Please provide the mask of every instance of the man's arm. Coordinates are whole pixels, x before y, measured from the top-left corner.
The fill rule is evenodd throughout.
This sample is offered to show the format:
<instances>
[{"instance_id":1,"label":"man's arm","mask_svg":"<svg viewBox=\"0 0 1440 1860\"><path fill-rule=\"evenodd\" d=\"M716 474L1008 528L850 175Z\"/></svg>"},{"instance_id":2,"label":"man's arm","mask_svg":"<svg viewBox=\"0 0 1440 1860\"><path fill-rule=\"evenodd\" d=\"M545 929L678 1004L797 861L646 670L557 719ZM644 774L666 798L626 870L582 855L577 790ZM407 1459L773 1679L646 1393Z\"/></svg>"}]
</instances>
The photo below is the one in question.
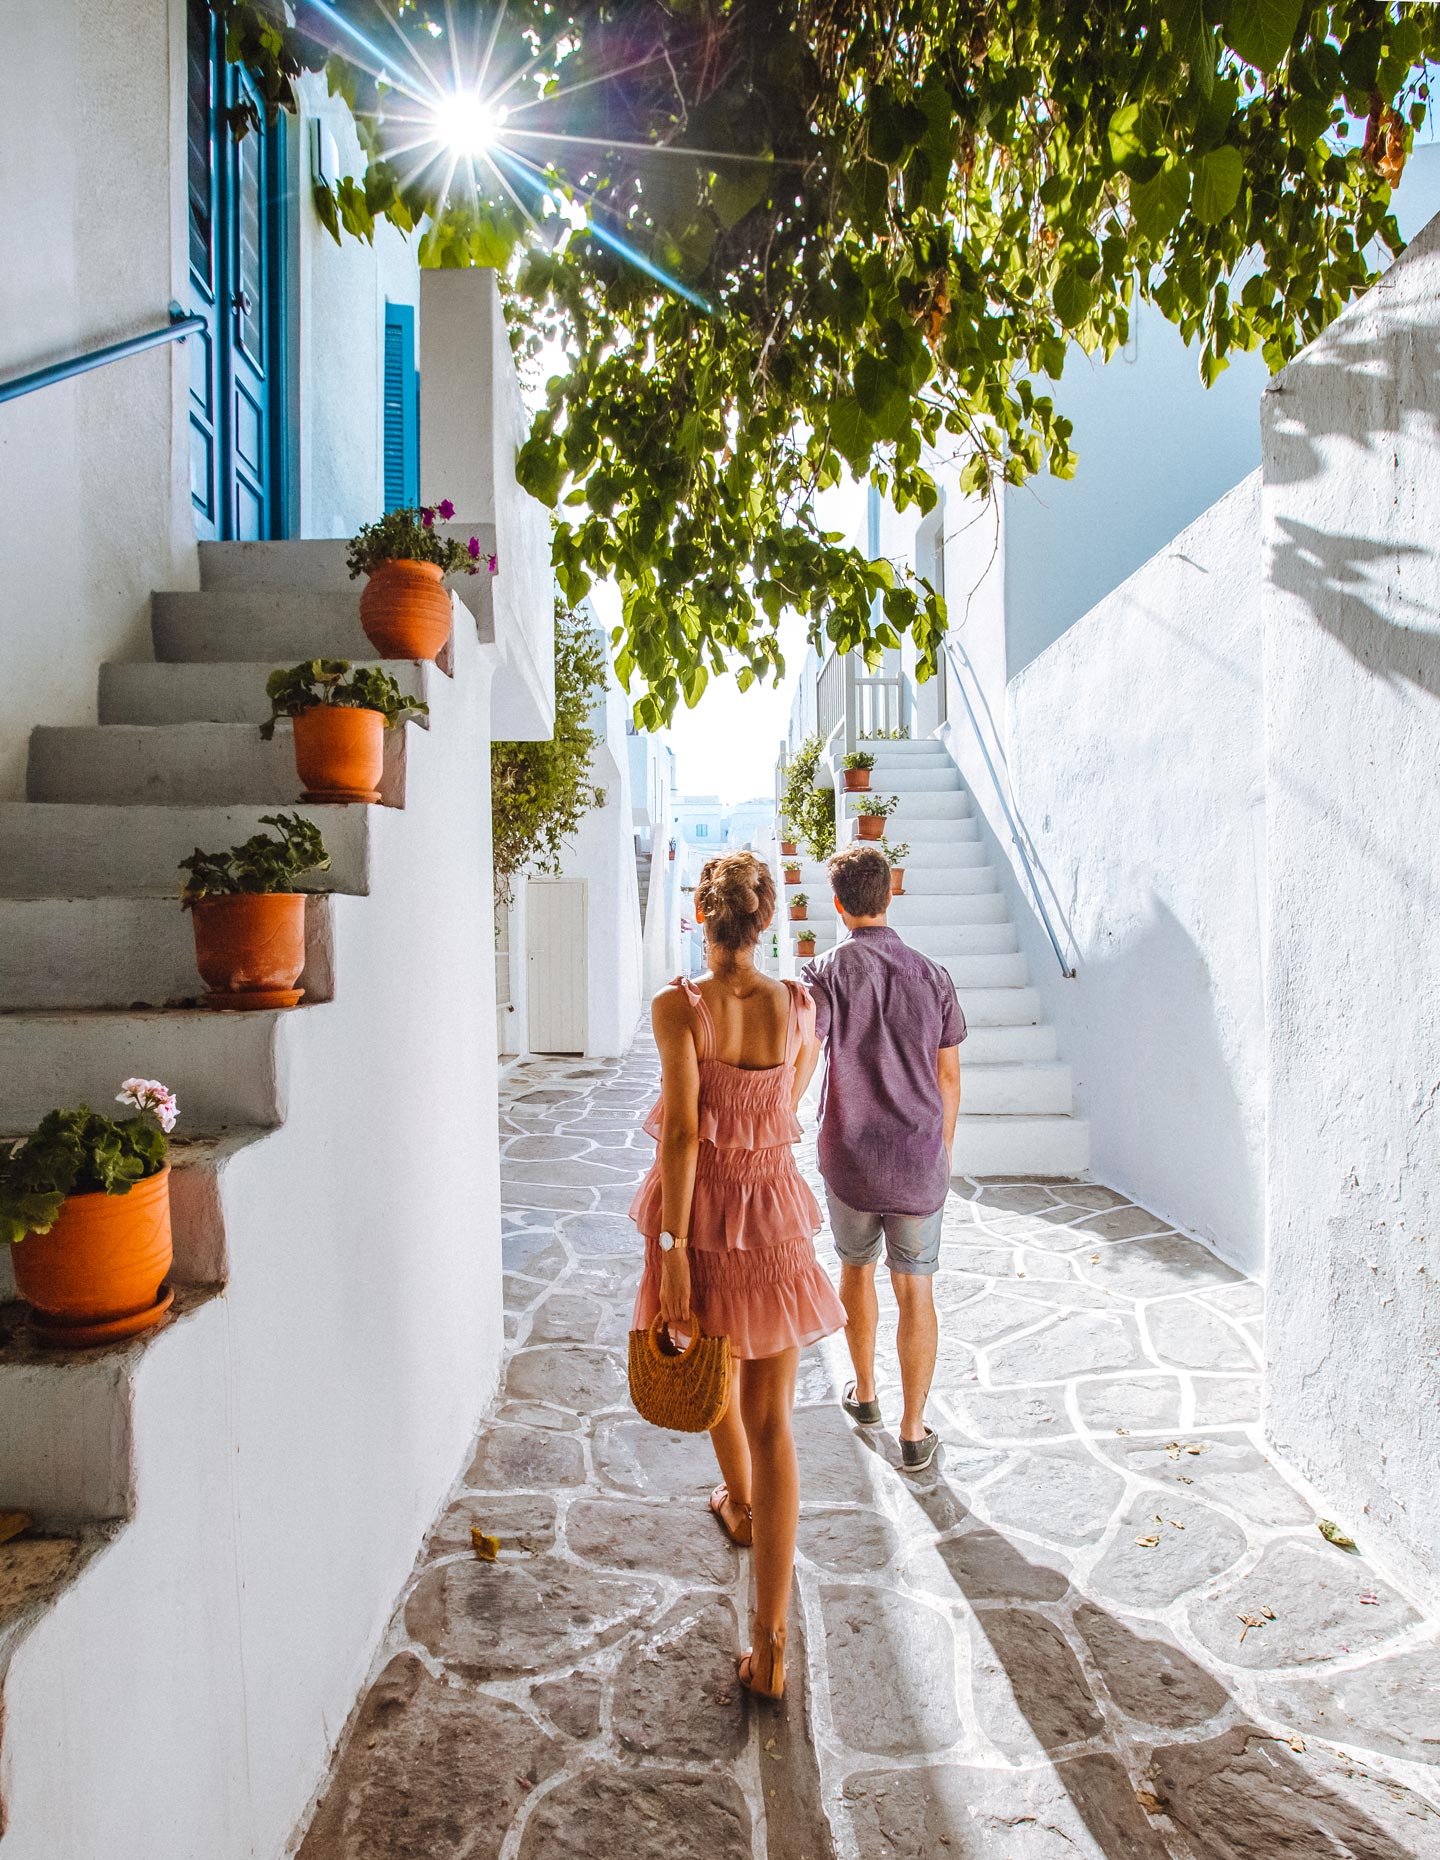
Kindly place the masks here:
<instances>
[{"instance_id":1,"label":"man's arm","mask_svg":"<svg viewBox=\"0 0 1440 1860\"><path fill-rule=\"evenodd\" d=\"M961 1098L961 1076L958 1044L939 1049L937 1060L937 1078L942 1104L942 1126L947 1155L953 1157L955 1130Z\"/></svg>"}]
</instances>

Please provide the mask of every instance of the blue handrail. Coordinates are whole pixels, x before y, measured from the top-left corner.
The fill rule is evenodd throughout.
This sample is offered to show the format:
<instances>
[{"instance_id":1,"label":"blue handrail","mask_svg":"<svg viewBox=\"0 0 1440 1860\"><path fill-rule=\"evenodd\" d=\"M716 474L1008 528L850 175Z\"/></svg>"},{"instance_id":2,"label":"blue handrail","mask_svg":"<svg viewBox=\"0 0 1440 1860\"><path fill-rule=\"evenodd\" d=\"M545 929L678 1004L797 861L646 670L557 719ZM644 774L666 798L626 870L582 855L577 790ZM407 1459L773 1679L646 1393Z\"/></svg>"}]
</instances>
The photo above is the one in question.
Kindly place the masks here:
<instances>
[{"instance_id":1,"label":"blue handrail","mask_svg":"<svg viewBox=\"0 0 1440 1860\"><path fill-rule=\"evenodd\" d=\"M177 303L169 306L170 322L144 333L0 383L0 403L11 401L50 385L72 378L112 362L157 346L186 339L189 335L206 327L205 319L197 314L187 314Z\"/></svg>"},{"instance_id":2,"label":"blue handrail","mask_svg":"<svg viewBox=\"0 0 1440 1860\"><path fill-rule=\"evenodd\" d=\"M969 670L968 659L962 667L957 647L947 637L945 650L968 715L972 729L1009 827L1011 839L1017 850L1036 906L1063 976L1074 980L1077 971L1067 960L1053 925L1032 867L1023 838L1010 805L1006 787L999 777L982 732L966 686L964 673Z\"/></svg>"}]
</instances>

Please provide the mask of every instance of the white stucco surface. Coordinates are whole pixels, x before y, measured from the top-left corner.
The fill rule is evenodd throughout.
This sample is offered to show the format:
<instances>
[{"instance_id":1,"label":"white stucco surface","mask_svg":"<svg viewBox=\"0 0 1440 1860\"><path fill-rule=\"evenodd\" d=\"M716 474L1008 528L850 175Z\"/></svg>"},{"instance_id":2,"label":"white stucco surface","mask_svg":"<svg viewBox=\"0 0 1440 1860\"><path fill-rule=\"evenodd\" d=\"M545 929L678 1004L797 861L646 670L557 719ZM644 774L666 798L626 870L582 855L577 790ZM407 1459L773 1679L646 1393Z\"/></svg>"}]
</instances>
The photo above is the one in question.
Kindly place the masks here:
<instances>
[{"instance_id":1,"label":"white stucco surface","mask_svg":"<svg viewBox=\"0 0 1440 1860\"><path fill-rule=\"evenodd\" d=\"M1440 222L1433 222L1385 278L1279 377L1264 405L1265 660L1269 807L1269 1294L1267 1314L1267 1424L1274 1441L1348 1506L1348 1513L1415 1582L1440 1595L1440 1245L1437 1126L1440 1115L1440 1025L1436 922L1440 899L1440 570L1435 513L1440 484Z\"/></svg>"},{"instance_id":2,"label":"white stucco surface","mask_svg":"<svg viewBox=\"0 0 1440 1860\"><path fill-rule=\"evenodd\" d=\"M319 1782L422 1533L457 1472L497 1374L501 1337L492 961L490 921L487 649L457 628L455 681L437 680L431 730L411 732L405 810L373 809L370 895L334 897L335 998L286 1019L278 1047L283 1125L235 1154L219 1178L228 1283L223 1294L151 1342L135 1374L131 1519L17 1650L6 1681L4 1738L5 1860L250 1860L278 1855Z\"/></svg>"},{"instance_id":3,"label":"white stucco surface","mask_svg":"<svg viewBox=\"0 0 1440 1860\"><path fill-rule=\"evenodd\" d=\"M1011 789L1038 871L1078 974L1066 982L1022 895L1027 950L1091 1129L1094 1174L1204 1238L1243 1270L1259 1271L1264 1261L1264 998L1262 969L1263 733L1259 621L1258 477L1254 474L1169 544L1029 665L1010 687L1008 733Z\"/></svg>"}]
</instances>

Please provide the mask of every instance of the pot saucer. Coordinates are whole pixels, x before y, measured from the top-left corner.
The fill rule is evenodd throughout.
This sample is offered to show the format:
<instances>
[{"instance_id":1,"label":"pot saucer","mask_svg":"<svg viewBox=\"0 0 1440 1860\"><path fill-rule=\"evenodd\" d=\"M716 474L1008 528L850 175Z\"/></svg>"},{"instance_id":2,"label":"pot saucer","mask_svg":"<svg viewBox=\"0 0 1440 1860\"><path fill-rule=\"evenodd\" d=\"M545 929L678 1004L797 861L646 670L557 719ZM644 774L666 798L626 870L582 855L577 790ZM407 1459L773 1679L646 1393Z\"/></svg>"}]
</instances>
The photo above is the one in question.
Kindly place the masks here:
<instances>
[{"instance_id":1,"label":"pot saucer","mask_svg":"<svg viewBox=\"0 0 1440 1860\"><path fill-rule=\"evenodd\" d=\"M327 804L376 804L380 802L380 790L363 791L359 790L303 790L301 798L305 802Z\"/></svg>"},{"instance_id":2,"label":"pot saucer","mask_svg":"<svg viewBox=\"0 0 1440 1860\"><path fill-rule=\"evenodd\" d=\"M244 991L217 991L204 994L201 998L202 1005L208 1008L235 1011L250 1011L292 1008L298 1005L305 991L298 988L288 989L276 988Z\"/></svg>"},{"instance_id":3,"label":"pot saucer","mask_svg":"<svg viewBox=\"0 0 1440 1860\"><path fill-rule=\"evenodd\" d=\"M89 1324L63 1323L32 1310L30 1314L31 1325L45 1343L56 1347L73 1348L94 1347L138 1335L160 1322L170 1308L174 1298L174 1288L165 1284L156 1303L142 1311L106 1321Z\"/></svg>"}]
</instances>

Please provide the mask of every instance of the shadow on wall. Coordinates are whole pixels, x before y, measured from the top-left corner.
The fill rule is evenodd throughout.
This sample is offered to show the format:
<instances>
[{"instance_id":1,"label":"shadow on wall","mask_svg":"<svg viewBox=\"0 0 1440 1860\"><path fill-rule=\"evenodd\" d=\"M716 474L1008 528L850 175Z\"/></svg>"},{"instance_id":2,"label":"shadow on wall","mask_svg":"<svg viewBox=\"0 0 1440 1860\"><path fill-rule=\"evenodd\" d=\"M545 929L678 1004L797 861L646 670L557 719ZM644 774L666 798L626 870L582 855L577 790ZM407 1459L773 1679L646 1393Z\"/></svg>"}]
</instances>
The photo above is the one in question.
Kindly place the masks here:
<instances>
[{"instance_id":1,"label":"shadow on wall","mask_svg":"<svg viewBox=\"0 0 1440 1860\"><path fill-rule=\"evenodd\" d=\"M1253 1273L1264 1268L1264 1096L1258 1083L1250 1115L1235 1083L1247 1049L1258 1058L1263 1034L1262 956L1257 925L1253 1013L1260 1023L1252 1040L1239 1027L1233 1052L1221 1040L1210 966L1191 934L1159 896L1149 890L1147 903L1120 935L1103 923L1081 969L1084 991L1063 997L1057 1023L1063 1049L1076 1057L1076 1096L1091 1120L1095 1174L1214 1246L1230 1261ZM1186 1130L1186 1145L1177 1151L1176 1129Z\"/></svg>"},{"instance_id":2,"label":"shadow on wall","mask_svg":"<svg viewBox=\"0 0 1440 1860\"><path fill-rule=\"evenodd\" d=\"M1068 1574L1036 1560L989 1526L975 1525L936 1544L959 1596L972 1604L976 1634L971 1683L1006 1687L1022 1720L1052 1764L1034 1768L1033 1753L1017 1748L1006 1753L1021 1769L951 1764L854 1774L844 1790L861 1853L971 1854L1008 1853L1021 1824L1031 1836L1058 1835L1055 1851L1078 1851L1086 1833L1104 1860L1171 1860L1173 1837L1150 1817L1165 1814L1198 1860L1301 1860L1331 1852L1376 1860L1413 1860L1419 1850L1374 1821L1358 1803L1328 1786L1315 1755L1303 1762L1283 1738L1244 1720L1225 1723L1236 1702L1215 1676L1147 1622L1127 1621L1088 1600L1075 1607L1075 1621L1105 1688L1101 1697L1062 1631L1041 1609L1067 1597ZM1146 1766L1139 1791L1112 1749L1065 1756L1066 1748L1100 1737L1108 1724L1107 1705L1143 1724L1161 1727L1140 1755ZM969 1516L965 1495L941 1473L928 1484L900 1483L934 1530L950 1533ZM914 1660L913 1648L896 1646L897 1671ZM1214 1735L1196 1734L1219 1719Z\"/></svg>"},{"instance_id":3,"label":"shadow on wall","mask_svg":"<svg viewBox=\"0 0 1440 1860\"><path fill-rule=\"evenodd\" d=\"M1440 335L1433 324L1392 319L1383 302L1388 285L1383 279L1374 289L1378 310L1332 327L1325 334L1322 347L1307 352L1293 367L1304 372L1304 422L1283 420L1276 425L1279 444L1266 455L1266 485L1299 483L1322 478L1328 465L1315 441L1335 435L1366 451L1384 453L1403 423L1407 430L1440 435ZM1394 363L1397 348L1408 348L1403 410ZM1288 388L1283 375L1265 393L1279 396L1283 409ZM1384 317L1384 341L1375 341L1371 328L1374 316ZM1364 382L1364 393L1356 393L1356 381Z\"/></svg>"}]
</instances>

